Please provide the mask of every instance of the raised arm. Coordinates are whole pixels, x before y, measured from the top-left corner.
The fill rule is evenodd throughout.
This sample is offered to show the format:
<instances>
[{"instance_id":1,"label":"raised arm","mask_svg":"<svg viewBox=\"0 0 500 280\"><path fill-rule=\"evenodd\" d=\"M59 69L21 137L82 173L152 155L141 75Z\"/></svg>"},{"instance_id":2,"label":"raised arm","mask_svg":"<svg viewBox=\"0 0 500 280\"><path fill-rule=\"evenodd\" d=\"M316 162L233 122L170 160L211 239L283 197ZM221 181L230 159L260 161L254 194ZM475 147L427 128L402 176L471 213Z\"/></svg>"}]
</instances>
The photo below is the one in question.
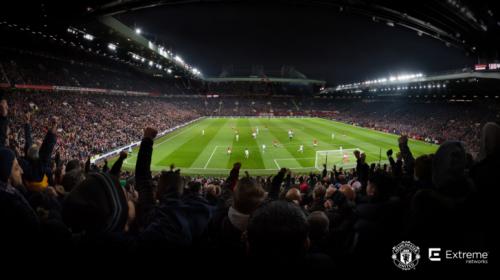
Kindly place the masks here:
<instances>
[{"instance_id":1,"label":"raised arm","mask_svg":"<svg viewBox=\"0 0 500 280\"><path fill-rule=\"evenodd\" d=\"M139 148L135 171L135 185L139 195L137 207L137 221L140 226L145 226L145 222L154 207L154 202L153 185L150 167L153 149L153 141L157 134L157 130L147 127L144 131L144 135Z\"/></svg>"},{"instance_id":2,"label":"raised arm","mask_svg":"<svg viewBox=\"0 0 500 280\"><path fill-rule=\"evenodd\" d=\"M113 165L110 171L108 172L112 175L118 177L120 176L122 166L124 161L127 157L128 155L126 151L121 151L119 157L115 163Z\"/></svg>"},{"instance_id":3,"label":"raised arm","mask_svg":"<svg viewBox=\"0 0 500 280\"><path fill-rule=\"evenodd\" d=\"M28 151L32 145L32 141L31 124L31 115L29 112L25 114L24 133L25 140L24 151L24 155L26 156L28 155Z\"/></svg>"},{"instance_id":4,"label":"raised arm","mask_svg":"<svg viewBox=\"0 0 500 280\"><path fill-rule=\"evenodd\" d=\"M40 160L45 164L49 164L52 152L53 152L56 142L56 135L58 123L58 119L55 117L53 117L50 122L49 129L48 127L47 133L40 148L39 153Z\"/></svg>"},{"instance_id":5,"label":"raised arm","mask_svg":"<svg viewBox=\"0 0 500 280\"><path fill-rule=\"evenodd\" d=\"M406 175L409 175L413 176L414 170L414 166L415 160L408 145L408 138L405 134L398 139L401 156L404 162L403 169Z\"/></svg>"},{"instance_id":6,"label":"raised arm","mask_svg":"<svg viewBox=\"0 0 500 280\"><path fill-rule=\"evenodd\" d=\"M240 168L241 168L241 163L237 162L238 163L234 163L232 170L230 172L229 176L226 181L227 185L231 191L233 191L238 181Z\"/></svg>"}]
</instances>

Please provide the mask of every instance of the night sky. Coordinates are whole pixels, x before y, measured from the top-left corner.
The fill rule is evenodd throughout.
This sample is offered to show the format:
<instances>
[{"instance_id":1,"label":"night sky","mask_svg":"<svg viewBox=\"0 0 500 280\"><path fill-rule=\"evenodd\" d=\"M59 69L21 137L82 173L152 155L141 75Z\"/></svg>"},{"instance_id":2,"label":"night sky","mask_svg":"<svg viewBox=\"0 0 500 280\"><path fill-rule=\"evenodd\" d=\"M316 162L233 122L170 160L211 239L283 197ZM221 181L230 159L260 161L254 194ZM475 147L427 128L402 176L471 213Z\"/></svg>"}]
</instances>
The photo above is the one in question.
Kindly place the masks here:
<instances>
[{"instance_id":1,"label":"night sky","mask_svg":"<svg viewBox=\"0 0 500 280\"><path fill-rule=\"evenodd\" d=\"M251 65L262 65L265 70L277 72L283 64L292 66L309 78L326 80L330 84L359 81L384 77L402 72L417 72L430 73L462 68L474 64L474 59L466 56L462 50L445 46L442 42L424 36L420 37L413 31L396 26L391 28L383 23L374 23L371 18L344 12L339 13L338 8L328 8L308 5L266 4L253 5L239 3L228 4L212 3L157 7L123 14L115 17L132 27L140 27L147 38L163 42L188 63L200 69L205 77L219 76L224 65L232 65L236 69L251 69Z\"/></svg>"}]
</instances>

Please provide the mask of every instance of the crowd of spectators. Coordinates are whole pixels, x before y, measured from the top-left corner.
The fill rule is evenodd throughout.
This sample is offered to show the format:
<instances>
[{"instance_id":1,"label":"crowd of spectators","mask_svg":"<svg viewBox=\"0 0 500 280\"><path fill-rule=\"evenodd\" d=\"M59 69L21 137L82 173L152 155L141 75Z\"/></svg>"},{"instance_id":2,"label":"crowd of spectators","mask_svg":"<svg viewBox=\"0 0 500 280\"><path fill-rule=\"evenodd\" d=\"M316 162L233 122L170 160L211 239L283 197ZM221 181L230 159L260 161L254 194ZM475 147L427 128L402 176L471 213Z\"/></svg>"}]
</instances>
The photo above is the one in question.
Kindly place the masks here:
<instances>
[{"instance_id":1,"label":"crowd of spectators","mask_svg":"<svg viewBox=\"0 0 500 280\"><path fill-rule=\"evenodd\" d=\"M25 114L30 112L34 139L42 139L46 129L45 124L51 116L56 116L64 123L59 129L59 138L55 148L62 159L74 159L84 160L90 156L104 153L117 148L139 141L141 137L139 127L146 123L153 125L162 132L168 129L194 119L200 116L196 111L185 108L179 108L174 104L158 98L90 94L74 94L52 92L48 93L25 93L6 94L6 96L10 101L11 113L13 117L10 126L10 141L19 151L24 144L25 134L22 128L25 123Z\"/></svg>"},{"instance_id":2,"label":"crowd of spectators","mask_svg":"<svg viewBox=\"0 0 500 280\"><path fill-rule=\"evenodd\" d=\"M61 135L56 147L63 159L76 158L83 160L90 155L101 154L140 140L139 127L146 121L162 131L203 116L318 116L399 135L407 135L412 138L439 144L447 140L460 140L475 158L479 151L480 128L488 121L497 121L500 117L500 109L497 105L434 103L402 103L389 101L369 102L347 101L328 101L313 99L296 99L275 97L261 98L244 97L238 98L232 97L207 98L202 96L170 97L131 96L103 94L85 94L61 92L7 92L7 98L11 100L12 115L16 117L10 126L12 142L23 146L23 116L27 111L34 115L33 135L37 139L42 139L45 127L41 124L52 116L57 116L64 120L64 126L60 128Z\"/></svg>"},{"instance_id":3,"label":"crowd of spectators","mask_svg":"<svg viewBox=\"0 0 500 280\"><path fill-rule=\"evenodd\" d=\"M414 158L408 145L408 136L398 138L399 152L387 151L388 165L367 164L363 153L355 151L357 166L350 170L334 169L306 175L295 175L285 167L270 177L255 177L248 173L240 174L241 164L235 163L227 178L189 177L173 167L153 176L150 168L154 140L159 130L149 125L162 125L146 118L141 120L144 130L130 127L130 132L142 138L133 177L123 180L121 167L128 154L123 152L111 168L84 164L76 158L63 164L54 151L57 141L62 137L70 119L48 115L28 115L21 121L12 100L0 102L0 205L1 240L5 241L2 251L24 254L30 250L88 257L105 261L110 257L139 256L146 258L153 256L148 252L161 252L163 265L185 264L201 266L223 264L229 268L250 267L280 269L293 264L300 268L317 268L348 272L360 267L375 267L379 270L396 270L390 257L391 248L402 240L410 240L422 248L437 246L448 248L470 248L476 251L489 251L494 241L493 202L500 156L500 126L488 122L481 130L481 142L479 157L474 161L460 141L449 141L442 143L436 153ZM27 141L23 150L16 150L8 137L9 122L23 123ZM29 135L31 128L36 131L39 126L46 127L42 143L32 144ZM108 138L111 134L103 133L100 138ZM171 257L177 262L165 262ZM125 124L117 123L114 130Z\"/></svg>"}]
</instances>

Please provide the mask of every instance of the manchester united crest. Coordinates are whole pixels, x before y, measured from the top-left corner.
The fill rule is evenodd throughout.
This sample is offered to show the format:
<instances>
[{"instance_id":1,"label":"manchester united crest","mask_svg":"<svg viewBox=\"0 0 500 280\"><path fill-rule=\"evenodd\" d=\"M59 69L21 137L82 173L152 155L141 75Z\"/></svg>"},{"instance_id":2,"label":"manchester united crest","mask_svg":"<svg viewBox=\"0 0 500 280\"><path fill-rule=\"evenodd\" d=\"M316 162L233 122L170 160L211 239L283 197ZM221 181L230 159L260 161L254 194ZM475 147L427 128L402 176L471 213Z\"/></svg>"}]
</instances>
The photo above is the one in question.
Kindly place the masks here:
<instances>
[{"instance_id":1,"label":"manchester united crest","mask_svg":"<svg viewBox=\"0 0 500 280\"><path fill-rule=\"evenodd\" d=\"M392 258L395 265L401 269L406 271L414 269L418 263L420 258L420 251L419 247L415 245L408 241L403 241L397 245L392 248L393 250Z\"/></svg>"}]
</instances>

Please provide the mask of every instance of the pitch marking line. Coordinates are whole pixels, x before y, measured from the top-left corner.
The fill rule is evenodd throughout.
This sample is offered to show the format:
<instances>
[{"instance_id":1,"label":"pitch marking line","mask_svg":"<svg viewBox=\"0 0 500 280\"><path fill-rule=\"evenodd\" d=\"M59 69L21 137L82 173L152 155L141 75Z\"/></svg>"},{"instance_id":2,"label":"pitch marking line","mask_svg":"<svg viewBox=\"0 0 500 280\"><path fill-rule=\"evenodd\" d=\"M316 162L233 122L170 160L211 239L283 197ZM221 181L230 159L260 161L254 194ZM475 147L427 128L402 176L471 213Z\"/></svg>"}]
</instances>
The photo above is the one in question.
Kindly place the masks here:
<instances>
[{"instance_id":1,"label":"pitch marking line","mask_svg":"<svg viewBox=\"0 0 500 280\"><path fill-rule=\"evenodd\" d=\"M171 140L182 134L183 134L188 131L190 131L194 128L199 126L201 123L200 121L199 123L184 130L173 136L166 139L161 142L154 145L153 147L156 147L162 145L162 144Z\"/></svg>"},{"instance_id":2,"label":"pitch marking line","mask_svg":"<svg viewBox=\"0 0 500 280\"><path fill-rule=\"evenodd\" d=\"M192 130L193 128L197 127L202 123L201 120L194 123L196 124L190 127L185 127L185 129L181 131L177 134L164 140L159 143L154 144L153 147L157 147L175 138L180 135ZM128 161L137 157L138 151L134 154L134 155L126 159L125 159L124 163L129 165ZM169 133L167 134L163 135L165 136L171 134Z\"/></svg>"},{"instance_id":3,"label":"pitch marking line","mask_svg":"<svg viewBox=\"0 0 500 280\"><path fill-rule=\"evenodd\" d=\"M274 158L274 162L279 170L280 168L281 170L281 168L277 162L276 158L275 160Z\"/></svg>"},{"instance_id":4,"label":"pitch marking line","mask_svg":"<svg viewBox=\"0 0 500 280\"><path fill-rule=\"evenodd\" d=\"M215 146L212 153L206 163L203 169L207 169L207 167L209 163L216 151L219 146Z\"/></svg>"}]
</instances>

